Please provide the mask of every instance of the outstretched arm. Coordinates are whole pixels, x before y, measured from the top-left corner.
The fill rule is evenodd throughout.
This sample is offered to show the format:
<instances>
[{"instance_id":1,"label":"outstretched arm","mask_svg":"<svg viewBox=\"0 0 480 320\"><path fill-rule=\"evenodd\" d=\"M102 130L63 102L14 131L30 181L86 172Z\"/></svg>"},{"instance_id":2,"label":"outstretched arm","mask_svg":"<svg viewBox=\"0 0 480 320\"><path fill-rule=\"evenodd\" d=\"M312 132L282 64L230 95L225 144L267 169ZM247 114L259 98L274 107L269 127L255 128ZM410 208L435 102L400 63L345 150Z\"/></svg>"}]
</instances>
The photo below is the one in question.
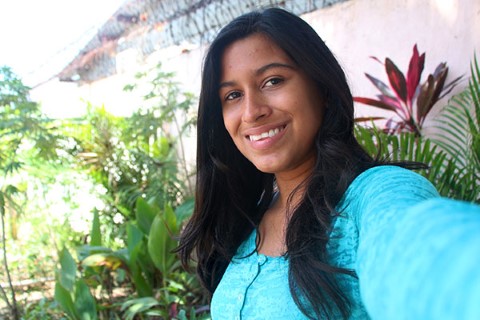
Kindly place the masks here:
<instances>
[{"instance_id":1,"label":"outstretched arm","mask_svg":"<svg viewBox=\"0 0 480 320\"><path fill-rule=\"evenodd\" d=\"M480 206L438 197L429 182L420 176L398 168L394 174L380 175L375 183L364 181L362 196L359 207L358 224L360 234L357 256L357 273L359 278L362 300L372 319L480 319Z\"/></svg>"}]
</instances>

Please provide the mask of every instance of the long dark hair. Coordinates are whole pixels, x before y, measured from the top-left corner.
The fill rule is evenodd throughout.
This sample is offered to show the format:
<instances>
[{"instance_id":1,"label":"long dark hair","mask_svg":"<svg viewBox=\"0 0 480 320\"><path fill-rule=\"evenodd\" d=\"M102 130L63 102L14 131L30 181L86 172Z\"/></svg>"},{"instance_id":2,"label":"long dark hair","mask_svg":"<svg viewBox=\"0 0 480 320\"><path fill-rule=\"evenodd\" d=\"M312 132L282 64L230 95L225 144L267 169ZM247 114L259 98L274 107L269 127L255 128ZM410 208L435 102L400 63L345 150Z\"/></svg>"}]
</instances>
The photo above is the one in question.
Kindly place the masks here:
<instances>
[{"instance_id":1,"label":"long dark hair","mask_svg":"<svg viewBox=\"0 0 480 320\"><path fill-rule=\"evenodd\" d=\"M273 196L274 176L259 171L238 151L224 126L218 89L221 71L221 59L224 49L235 41L258 32L268 37L289 55L291 59L315 81L325 103L324 119L316 138L316 163L312 174L306 182L306 191L300 204L295 207L287 228L286 238L290 290L297 305L306 316L329 318L339 314L346 318L350 312L350 303L338 285L336 274L355 275L353 271L329 265L326 246L332 221L336 214L335 208L346 190L355 177L365 170L379 164L364 151L354 137L354 112L352 96L343 71L334 56L314 30L302 19L282 9L272 8L240 16L223 28L212 43L204 60L202 84L198 113L196 201L193 215L182 233L178 250L185 266L193 259L197 261L197 272L204 286L212 295L237 249L259 223Z\"/></svg>"}]
</instances>

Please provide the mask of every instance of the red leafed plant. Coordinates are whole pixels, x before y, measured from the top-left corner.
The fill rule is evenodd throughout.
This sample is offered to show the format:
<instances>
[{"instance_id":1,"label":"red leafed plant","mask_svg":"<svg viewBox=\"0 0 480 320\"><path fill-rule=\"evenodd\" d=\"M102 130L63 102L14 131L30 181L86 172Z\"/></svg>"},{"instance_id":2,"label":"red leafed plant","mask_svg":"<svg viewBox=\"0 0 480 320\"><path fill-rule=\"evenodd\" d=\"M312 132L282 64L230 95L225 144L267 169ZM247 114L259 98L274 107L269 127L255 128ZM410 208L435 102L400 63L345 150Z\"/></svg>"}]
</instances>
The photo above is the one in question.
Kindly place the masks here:
<instances>
[{"instance_id":1,"label":"red leafed plant","mask_svg":"<svg viewBox=\"0 0 480 320\"><path fill-rule=\"evenodd\" d=\"M389 86L380 80L367 73L364 74L380 92L376 99L361 97L354 97L354 101L364 104L390 111L395 112L399 119L389 118L385 125L385 132L394 133L405 131L412 132L420 137L422 127L427 115L431 110L435 103L449 93L458 83L461 79L461 76L446 84L446 80L448 73L448 68L445 62L439 64L436 68L433 74L429 74L426 80L423 84L420 83L425 61L425 53L419 54L416 43L413 48L413 54L410 60L406 78L390 58L386 58L384 64L377 58L371 57L384 65L389 81ZM357 118L356 121L362 121L374 119L387 119L384 117L371 117L369 118Z\"/></svg>"}]
</instances>

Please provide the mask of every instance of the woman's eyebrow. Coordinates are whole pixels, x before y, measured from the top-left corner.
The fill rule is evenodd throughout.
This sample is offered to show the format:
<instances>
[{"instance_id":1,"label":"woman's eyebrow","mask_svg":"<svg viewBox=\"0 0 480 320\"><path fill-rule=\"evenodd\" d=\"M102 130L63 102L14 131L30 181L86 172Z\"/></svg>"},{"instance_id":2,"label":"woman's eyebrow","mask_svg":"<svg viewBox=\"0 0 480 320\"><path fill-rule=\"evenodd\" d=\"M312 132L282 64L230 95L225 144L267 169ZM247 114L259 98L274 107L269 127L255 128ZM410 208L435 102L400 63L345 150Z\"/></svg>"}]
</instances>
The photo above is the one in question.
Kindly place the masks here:
<instances>
[{"instance_id":1,"label":"woman's eyebrow","mask_svg":"<svg viewBox=\"0 0 480 320\"><path fill-rule=\"evenodd\" d=\"M271 69L278 68L287 68L293 70L296 68L292 65L286 64L284 63L274 62L263 66L256 70L255 73L256 76L260 75L266 72ZM235 81L226 81L219 84L219 90L225 87L229 87L237 85Z\"/></svg>"},{"instance_id":2,"label":"woman's eyebrow","mask_svg":"<svg viewBox=\"0 0 480 320\"><path fill-rule=\"evenodd\" d=\"M236 82L234 81L227 81L220 83L218 87L218 91L219 90L226 87L232 87L236 85Z\"/></svg>"},{"instance_id":3,"label":"woman's eyebrow","mask_svg":"<svg viewBox=\"0 0 480 320\"><path fill-rule=\"evenodd\" d=\"M295 69L295 67L291 65L283 63L273 62L261 67L255 71L256 75L259 75L273 68L282 68Z\"/></svg>"}]
</instances>

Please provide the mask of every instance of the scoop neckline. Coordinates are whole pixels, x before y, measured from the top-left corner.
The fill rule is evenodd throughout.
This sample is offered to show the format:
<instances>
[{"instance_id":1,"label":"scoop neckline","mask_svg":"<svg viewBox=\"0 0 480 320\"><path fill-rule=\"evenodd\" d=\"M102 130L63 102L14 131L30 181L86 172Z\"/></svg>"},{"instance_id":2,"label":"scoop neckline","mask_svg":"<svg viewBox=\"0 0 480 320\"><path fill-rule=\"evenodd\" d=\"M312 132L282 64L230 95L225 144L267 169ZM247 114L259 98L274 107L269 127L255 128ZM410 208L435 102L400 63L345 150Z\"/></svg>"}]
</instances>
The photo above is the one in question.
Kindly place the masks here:
<instances>
[{"instance_id":1,"label":"scoop neckline","mask_svg":"<svg viewBox=\"0 0 480 320\"><path fill-rule=\"evenodd\" d=\"M280 259L282 258L286 260L286 253L282 255L269 255L261 253L258 250L257 245L258 229L256 228L255 227L249 238L249 242L250 242L248 246L250 250L253 247L255 254L259 257L265 257L265 258L274 260L275 259Z\"/></svg>"}]
</instances>

